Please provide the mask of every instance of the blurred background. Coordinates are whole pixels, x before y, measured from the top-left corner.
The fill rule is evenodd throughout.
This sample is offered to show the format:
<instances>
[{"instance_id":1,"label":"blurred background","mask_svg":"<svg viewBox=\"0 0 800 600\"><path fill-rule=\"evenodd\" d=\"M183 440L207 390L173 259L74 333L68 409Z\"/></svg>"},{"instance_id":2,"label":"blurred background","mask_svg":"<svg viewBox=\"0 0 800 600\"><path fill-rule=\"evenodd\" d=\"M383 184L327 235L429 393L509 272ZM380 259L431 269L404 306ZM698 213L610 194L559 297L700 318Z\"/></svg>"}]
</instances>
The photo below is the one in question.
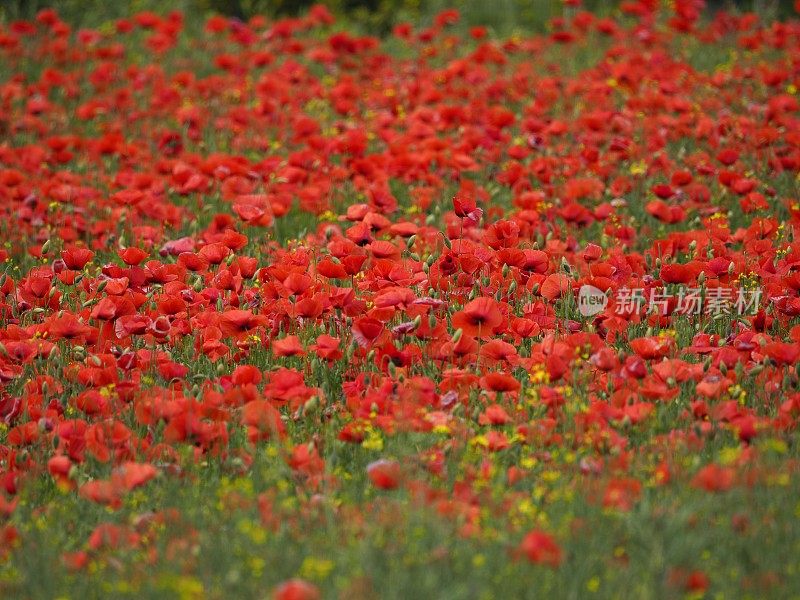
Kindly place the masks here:
<instances>
[{"instance_id":1,"label":"blurred background","mask_svg":"<svg viewBox=\"0 0 800 600\"><path fill-rule=\"evenodd\" d=\"M316 3L324 4L334 13L365 33L380 35L388 33L394 24L407 21L423 26L430 24L434 15L446 8L457 8L462 14L461 26L485 25L499 35L522 31L544 31L548 20L563 13L564 0L170 0L0 0L0 20L31 19L39 9L50 7L55 8L64 19L78 27L94 27L111 20L146 10L160 13L178 9L189 15L222 14L245 20L255 15L274 17L297 15ZM785 18L793 14L793 0L707 0L708 11L724 9L757 12L766 19ZM584 8L600 14L612 13L621 0L582 0Z\"/></svg>"}]
</instances>

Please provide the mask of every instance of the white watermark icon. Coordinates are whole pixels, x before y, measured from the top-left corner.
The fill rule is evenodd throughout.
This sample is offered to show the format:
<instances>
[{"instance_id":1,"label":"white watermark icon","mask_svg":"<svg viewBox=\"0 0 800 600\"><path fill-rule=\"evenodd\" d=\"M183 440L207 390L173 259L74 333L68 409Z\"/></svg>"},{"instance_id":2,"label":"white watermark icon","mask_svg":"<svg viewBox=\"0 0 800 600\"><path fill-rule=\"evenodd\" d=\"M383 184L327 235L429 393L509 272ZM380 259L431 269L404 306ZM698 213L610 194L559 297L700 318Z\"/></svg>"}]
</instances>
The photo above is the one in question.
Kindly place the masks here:
<instances>
[{"instance_id":1,"label":"white watermark icon","mask_svg":"<svg viewBox=\"0 0 800 600\"><path fill-rule=\"evenodd\" d=\"M578 309L581 315L585 317L590 317L600 313L604 310L608 304L608 297L606 293L592 285L585 284L579 289L578 298Z\"/></svg>"}]
</instances>

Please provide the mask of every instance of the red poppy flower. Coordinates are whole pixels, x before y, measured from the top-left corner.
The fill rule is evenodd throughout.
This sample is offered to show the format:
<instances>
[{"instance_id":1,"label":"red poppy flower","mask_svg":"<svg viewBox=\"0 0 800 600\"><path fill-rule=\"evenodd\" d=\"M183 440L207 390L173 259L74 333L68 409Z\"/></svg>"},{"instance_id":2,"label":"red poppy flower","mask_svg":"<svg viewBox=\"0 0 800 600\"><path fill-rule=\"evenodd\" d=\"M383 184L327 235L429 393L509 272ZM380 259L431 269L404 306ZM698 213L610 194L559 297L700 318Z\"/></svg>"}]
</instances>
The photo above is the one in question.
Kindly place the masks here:
<instances>
[{"instance_id":1,"label":"red poppy flower","mask_svg":"<svg viewBox=\"0 0 800 600\"><path fill-rule=\"evenodd\" d=\"M480 297L468 303L462 310L455 313L452 318L453 327L462 329L465 334L470 335L483 335L488 336L494 333L503 322L503 315L497 302L491 298L484 297Z\"/></svg>"},{"instance_id":2,"label":"red poppy flower","mask_svg":"<svg viewBox=\"0 0 800 600\"><path fill-rule=\"evenodd\" d=\"M380 489L389 490L395 489L399 486L400 478L400 465L396 461L385 459L381 459L370 463L367 467L367 475L374 486Z\"/></svg>"},{"instance_id":3,"label":"red poppy flower","mask_svg":"<svg viewBox=\"0 0 800 600\"><path fill-rule=\"evenodd\" d=\"M552 535L542 531L535 530L528 533L523 539L519 547L519 549L531 563L542 564L556 568L562 563L562 551Z\"/></svg>"},{"instance_id":4,"label":"red poppy flower","mask_svg":"<svg viewBox=\"0 0 800 600\"><path fill-rule=\"evenodd\" d=\"M302 579L292 579L282 583L275 588L272 594L273 600L318 600L322 597L318 588L312 584Z\"/></svg>"}]
</instances>

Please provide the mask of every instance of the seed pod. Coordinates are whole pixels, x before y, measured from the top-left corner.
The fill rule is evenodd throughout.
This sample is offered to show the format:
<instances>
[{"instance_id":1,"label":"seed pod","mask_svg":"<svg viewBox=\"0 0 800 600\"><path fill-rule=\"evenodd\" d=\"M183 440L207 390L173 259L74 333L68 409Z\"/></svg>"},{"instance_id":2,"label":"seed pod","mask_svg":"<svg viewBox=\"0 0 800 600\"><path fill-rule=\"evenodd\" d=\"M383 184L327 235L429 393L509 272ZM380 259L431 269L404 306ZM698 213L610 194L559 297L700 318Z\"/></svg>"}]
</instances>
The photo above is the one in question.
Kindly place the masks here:
<instances>
[{"instance_id":1,"label":"seed pod","mask_svg":"<svg viewBox=\"0 0 800 600\"><path fill-rule=\"evenodd\" d=\"M316 409L319 405L319 400L318 396L314 395L304 404L302 408L303 410L303 414L308 414Z\"/></svg>"}]
</instances>

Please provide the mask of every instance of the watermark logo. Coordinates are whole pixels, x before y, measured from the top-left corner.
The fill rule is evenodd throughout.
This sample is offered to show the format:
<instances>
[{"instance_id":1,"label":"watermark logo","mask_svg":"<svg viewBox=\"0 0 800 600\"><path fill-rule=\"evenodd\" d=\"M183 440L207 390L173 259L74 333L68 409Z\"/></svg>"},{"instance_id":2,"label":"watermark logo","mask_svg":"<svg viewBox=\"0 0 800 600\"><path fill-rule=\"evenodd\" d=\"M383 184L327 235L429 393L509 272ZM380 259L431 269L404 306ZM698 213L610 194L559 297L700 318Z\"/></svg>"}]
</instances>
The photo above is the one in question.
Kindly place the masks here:
<instances>
[{"instance_id":1,"label":"watermark logo","mask_svg":"<svg viewBox=\"0 0 800 600\"><path fill-rule=\"evenodd\" d=\"M762 289L733 289L720 287L704 288L681 287L670 291L664 289L620 288L613 296L613 304L610 310L617 315L648 314L697 316L702 314L717 317L727 315L752 316L757 313L761 304ZM583 284L578 291L578 311L585 317L592 317L608 309L611 298L601 290L591 285Z\"/></svg>"},{"instance_id":2,"label":"watermark logo","mask_svg":"<svg viewBox=\"0 0 800 600\"><path fill-rule=\"evenodd\" d=\"M591 317L598 314L604 310L608 303L608 296L601 290L591 285L585 284L579 289L578 296L578 309L581 315L585 317Z\"/></svg>"}]
</instances>

